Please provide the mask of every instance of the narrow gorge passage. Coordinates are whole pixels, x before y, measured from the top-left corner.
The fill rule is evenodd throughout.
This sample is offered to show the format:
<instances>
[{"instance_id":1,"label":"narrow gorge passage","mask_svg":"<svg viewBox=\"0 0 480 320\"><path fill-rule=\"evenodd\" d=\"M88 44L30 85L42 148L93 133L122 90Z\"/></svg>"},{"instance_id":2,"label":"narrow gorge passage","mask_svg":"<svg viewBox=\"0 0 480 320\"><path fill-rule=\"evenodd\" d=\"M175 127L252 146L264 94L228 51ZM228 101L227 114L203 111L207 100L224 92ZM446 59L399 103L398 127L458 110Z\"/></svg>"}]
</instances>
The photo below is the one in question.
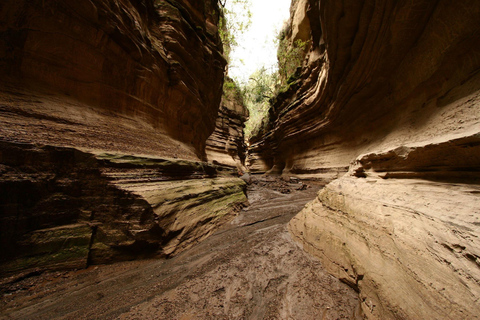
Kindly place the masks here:
<instances>
[{"instance_id":1,"label":"narrow gorge passage","mask_svg":"<svg viewBox=\"0 0 480 320\"><path fill-rule=\"evenodd\" d=\"M480 0L423 0L413 1L331 0L1 0L0 13L0 319L308 319L424 320L480 319ZM277 28L271 62L265 62L241 81L234 68L249 70L234 62L233 44L247 45L234 33L250 23L249 3L260 12L262 23L274 16L281 3L286 3L285 22ZM252 60L267 52L255 36L268 28L256 25L252 11ZM249 186L245 173L257 179Z\"/></svg>"},{"instance_id":2,"label":"narrow gorge passage","mask_svg":"<svg viewBox=\"0 0 480 320\"><path fill-rule=\"evenodd\" d=\"M353 319L358 312L358 298L354 290L323 271L319 262L309 256L293 242L287 230L287 223L306 203L314 198L321 185L313 183L305 184L297 181L287 182L263 176L255 179L249 187L249 200L251 205L240 212L235 219L206 240L172 259L137 261L98 266L76 272L45 273L25 279L6 288L12 293L4 295L1 309L6 310L2 319L94 319L257 319Z\"/></svg>"}]
</instances>

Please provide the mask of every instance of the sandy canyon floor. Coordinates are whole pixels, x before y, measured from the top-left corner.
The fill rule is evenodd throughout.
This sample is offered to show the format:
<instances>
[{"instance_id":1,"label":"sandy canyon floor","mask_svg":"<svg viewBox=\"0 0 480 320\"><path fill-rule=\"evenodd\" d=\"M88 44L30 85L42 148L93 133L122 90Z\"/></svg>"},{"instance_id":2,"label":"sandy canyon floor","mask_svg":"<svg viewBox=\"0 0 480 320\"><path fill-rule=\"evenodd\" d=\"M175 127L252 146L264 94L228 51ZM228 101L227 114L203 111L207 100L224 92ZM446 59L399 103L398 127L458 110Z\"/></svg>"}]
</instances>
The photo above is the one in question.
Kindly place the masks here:
<instances>
[{"instance_id":1,"label":"sandy canyon floor","mask_svg":"<svg viewBox=\"0 0 480 320\"><path fill-rule=\"evenodd\" d=\"M318 261L304 253L292 240L287 230L287 223L306 203L314 198L321 185L317 183L284 182L265 177L256 177L249 187L249 198L250 206L241 211L234 220L201 243L173 258L126 262L109 265L93 266L85 270L43 273L2 285L2 300L0 306L0 319L304 319L360 319L358 298L354 290L326 273Z\"/></svg>"}]
</instances>

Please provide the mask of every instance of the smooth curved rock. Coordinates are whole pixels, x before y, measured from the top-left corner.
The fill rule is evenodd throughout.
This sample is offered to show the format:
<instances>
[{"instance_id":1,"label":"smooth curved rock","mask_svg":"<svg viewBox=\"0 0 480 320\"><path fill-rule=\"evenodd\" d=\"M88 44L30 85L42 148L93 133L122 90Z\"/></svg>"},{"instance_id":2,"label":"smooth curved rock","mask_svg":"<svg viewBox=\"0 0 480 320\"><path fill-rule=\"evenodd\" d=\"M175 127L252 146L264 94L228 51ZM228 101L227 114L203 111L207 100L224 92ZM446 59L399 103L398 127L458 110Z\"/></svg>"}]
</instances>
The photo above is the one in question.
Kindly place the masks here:
<instances>
[{"instance_id":1,"label":"smooth curved rock","mask_svg":"<svg viewBox=\"0 0 480 320\"><path fill-rule=\"evenodd\" d=\"M362 308L369 319L479 319L480 308L477 302L480 295L480 234L479 227L480 189L478 185L441 183L415 179L400 181L393 179L370 178L362 179L346 176L331 183L319 193L318 198L310 204L291 221L289 228L305 250L320 258L323 266L333 274L359 291L362 302Z\"/></svg>"},{"instance_id":2,"label":"smooth curved rock","mask_svg":"<svg viewBox=\"0 0 480 320\"><path fill-rule=\"evenodd\" d=\"M299 80L291 83L290 88L279 96L269 113L269 122L263 131L251 140L252 168L265 172L275 166L278 170L293 174L333 178L345 170L358 155L394 148L403 144L420 143L436 138L447 140L453 133L456 137L470 134L479 123L479 94L480 40L477 32L480 10L473 0L457 5L449 1L418 1L414 3L387 1L377 4L370 1L324 2L309 0L305 10L310 20L312 48L308 53Z\"/></svg>"},{"instance_id":3,"label":"smooth curved rock","mask_svg":"<svg viewBox=\"0 0 480 320\"><path fill-rule=\"evenodd\" d=\"M238 88L230 89L228 93L224 93L218 115L215 130L211 135L206 142L206 152L208 160L213 163L236 168L240 174L246 171L245 165L246 149L244 134L245 123L249 116L249 112L243 102L243 99L238 92Z\"/></svg>"},{"instance_id":4,"label":"smooth curved rock","mask_svg":"<svg viewBox=\"0 0 480 320\"><path fill-rule=\"evenodd\" d=\"M310 0L301 8L292 8L292 12L306 11L310 22L312 48L307 54L299 79L291 83L289 88L279 95L269 113L269 120L264 131L252 139L251 160L254 171L271 171L282 175L334 180L290 223L290 231L306 250L320 258L324 267L359 291L365 316L370 319L478 319L480 294L480 245L479 241L480 173L480 39L479 34L480 8L475 1L454 2L450 1L324 1Z\"/></svg>"}]
</instances>

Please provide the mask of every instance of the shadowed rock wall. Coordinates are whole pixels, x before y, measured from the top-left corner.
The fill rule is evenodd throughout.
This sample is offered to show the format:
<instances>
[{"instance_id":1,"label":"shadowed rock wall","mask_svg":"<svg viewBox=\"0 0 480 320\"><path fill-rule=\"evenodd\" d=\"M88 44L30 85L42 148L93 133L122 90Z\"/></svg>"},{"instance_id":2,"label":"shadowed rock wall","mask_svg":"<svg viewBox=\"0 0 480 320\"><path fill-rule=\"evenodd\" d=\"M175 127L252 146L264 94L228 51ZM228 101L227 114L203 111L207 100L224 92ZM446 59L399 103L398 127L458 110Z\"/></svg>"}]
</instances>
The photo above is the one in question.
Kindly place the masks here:
<instances>
[{"instance_id":1,"label":"shadowed rock wall","mask_svg":"<svg viewBox=\"0 0 480 320\"><path fill-rule=\"evenodd\" d=\"M63 1L51 0L23 1L2 1L0 8L0 72L7 87L3 99L11 116L16 118L20 112L15 109L24 102L37 113L31 117L38 119L38 114L48 114L46 121L57 118L64 123L68 121L70 130L81 132L82 126L89 127L96 125L98 116L107 123L106 128L98 125L96 129L96 143L106 142L108 149L117 149L124 152L132 150L121 141L138 134L153 135L156 141L144 141L143 152L165 156L178 148L179 157L204 157L205 141L214 129L221 95L225 64L216 25L219 13L216 1L158 0ZM65 131L55 144L75 146L92 144L81 134L74 135ZM57 94L65 94L79 101L66 106L51 106L50 101ZM16 128L2 127L2 136L16 140L22 138ZM21 100L36 95L32 102ZM35 128L30 128L29 134L36 132ZM27 112L22 106L23 117ZM157 148L158 144L164 144L163 148Z\"/></svg>"},{"instance_id":2,"label":"shadowed rock wall","mask_svg":"<svg viewBox=\"0 0 480 320\"><path fill-rule=\"evenodd\" d=\"M217 1L161 0L61 0L9 1L0 2L0 246L0 274L17 274L46 269L79 268L92 264L160 255L172 256L207 236L236 212L246 200L244 184L232 169L199 162L206 160L205 142L215 128L221 98L225 64L217 28L219 16Z\"/></svg>"},{"instance_id":3,"label":"shadowed rock wall","mask_svg":"<svg viewBox=\"0 0 480 320\"><path fill-rule=\"evenodd\" d=\"M238 95L224 94L222 100L216 124L215 130L206 142L206 151L209 161L214 163L236 168L240 173L246 170L245 166L246 148L244 133L245 123L248 118L249 114L248 110L244 104L242 98Z\"/></svg>"},{"instance_id":4,"label":"shadowed rock wall","mask_svg":"<svg viewBox=\"0 0 480 320\"><path fill-rule=\"evenodd\" d=\"M480 213L479 209L480 179L480 7L476 1L322 1L296 1L292 11L292 23L289 36L292 40L307 33L312 44L297 78L277 99L269 114L269 122L265 130L252 140L252 170L333 180L290 224L290 230L306 250L319 257L327 269L359 291L366 316L371 319L477 319L479 314L480 284Z\"/></svg>"},{"instance_id":5,"label":"shadowed rock wall","mask_svg":"<svg viewBox=\"0 0 480 320\"><path fill-rule=\"evenodd\" d=\"M230 217L246 202L245 185L242 180L232 178L229 171L205 163L106 153L97 154L87 153L72 148L6 143L1 143L0 218L0 243L3 249L0 258L0 275L47 269L82 268L88 265L161 255L168 256L176 254L207 236Z\"/></svg>"}]
</instances>

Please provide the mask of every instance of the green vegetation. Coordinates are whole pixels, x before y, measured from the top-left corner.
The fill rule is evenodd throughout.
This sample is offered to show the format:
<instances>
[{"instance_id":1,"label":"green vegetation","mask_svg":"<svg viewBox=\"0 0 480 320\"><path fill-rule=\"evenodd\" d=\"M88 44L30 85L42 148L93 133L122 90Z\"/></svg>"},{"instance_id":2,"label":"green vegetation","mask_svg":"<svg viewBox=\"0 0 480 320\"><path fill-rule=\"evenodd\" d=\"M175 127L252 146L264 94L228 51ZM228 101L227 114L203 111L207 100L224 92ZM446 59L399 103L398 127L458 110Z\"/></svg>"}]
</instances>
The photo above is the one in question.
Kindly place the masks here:
<instances>
[{"instance_id":1,"label":"green vegetation","mask_svg":"<svg viewBox=\"0 0 480 320\"><path fill-rule=\"evenodd\" d=\"M227 0L219 1L220 7L219 34L223 44L224 50L224 56L230 65L230 53L234 47L238 46L237 38L249 28L251 21L250 0L230 0L232 3L232 10L225 7Z\"/></svg>"},{"instance_id":2,"label":"green vegetation","mask_svg":"<svg viewBox=\"0 0 480 320\"><path fill-rule=\"evenodd\" d=\"M296 80L296 75L297 68L301 67L305 57L305 53L310 44L309 41L303 41L299 39L292 43L290 39L287 36L287 28L284 28L277 37L277 41L278 48L277 52L278 70L280 81L282 85L288 85Z\"/></svg>"},{"instance_id":3,"label":"green vegetation","mask_svg":"<svg viewBox=\"0 0 480 320\"><path fill-rule=\"evenodd\" d=\"M250 77L248 83L244 85L242 89L245 103L249 111L250 115L249 119L246 123L245 132L245 139L247 140L262 128L266 123L268 112L271 106L270 104L270 100L276 93L279 81L277 72L269 72L263 67L253 73Z\"/></svg>"},{"instance_id":4,"label":"green vegetation","mask_svg":"<svg viewBox=\"0 0 480 320\"><path fill-rule=\"evenodd\" d=\"M236 81L227 76L225 79L223 86L223 94L225 99L228 100L233 101L237 101L239 104L244 105L245 101L244 100L244 92L240 86L238 85Z\"/></svg>"},{"instance_id":5,"label":"green vegetation","mask_svg":"<svg viewBox=\"0 0 480 320\"><path fill-rule=\"evenodd\" d=\"M247 140L264 128L267 123L268 112L271 107L271 103L278 94L285 92L297 81L299 74L298 70L302 65L306 52L311 44L307 41L297 40L293 42L289 37L289 30L287 25L279 34L276 39L277 51L277 66L276 70L267 70L264 66L257 70L250 76L247 83L239 83L227 76L224 85L224 94L227 99L231 100L235 100L244 105L248 108L250 116L245 128L245 139ZM224 54L230 65L230 53L234 47L238 45L237 39L249 26L251 22L250 0L225 0L219 2L221 6L220 32L220 36L224 45ZM234 5L235 10L228 10L225 6L225 1L231 1Z\"/></svg>"},{"instance_id":6,"label":"green vegetation","mask_svg":"<svg viewBox=\"0 0 480 320\"><path fill-rule=\"evenodd\" d=\"M247 140L261 130L267 123L268 112L275 97L282 93L287 91L294 82L298 79L298 74L297 69L301 67L305 56L305 52L309 45L308 41L297 40L292 44L286 35L286 28L280 32L277 38L277 43L278 47L277 54L277 69L273 72L269 72L263 67L253 73L250 77L249 81L243 88L245 102L250 114L249 120L246 124L245 133L245 137Z\"/></svg>"}]
</instances>

